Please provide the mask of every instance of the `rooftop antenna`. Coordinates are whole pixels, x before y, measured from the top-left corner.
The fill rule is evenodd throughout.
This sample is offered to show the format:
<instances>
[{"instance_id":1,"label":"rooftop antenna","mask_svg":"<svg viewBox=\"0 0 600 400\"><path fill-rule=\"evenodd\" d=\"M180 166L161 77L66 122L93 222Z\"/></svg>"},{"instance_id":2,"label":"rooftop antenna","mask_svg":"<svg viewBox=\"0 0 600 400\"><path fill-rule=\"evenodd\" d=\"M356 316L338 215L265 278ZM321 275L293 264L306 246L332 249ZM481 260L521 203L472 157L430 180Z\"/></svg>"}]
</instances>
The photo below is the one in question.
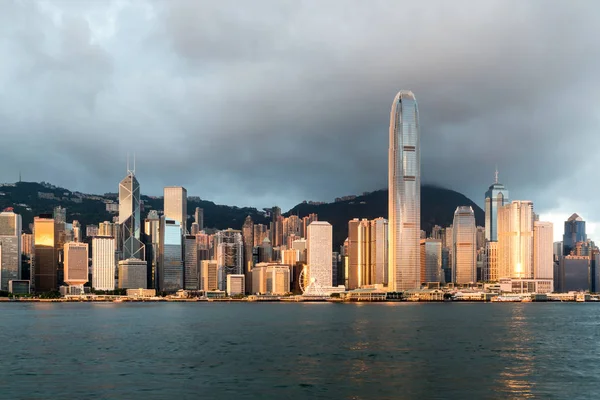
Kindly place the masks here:
<instances>
[{"instance_id":1,"label":"rooftop antenna","mask_svg":"<svg viewBox=\"0 0 600 400\"><path fill-rule=\"evenodd\" d=\"M497 165L496 164L495 177L495 184L498 184L498 174L499 174Z\"/></svg>"},{"instance_id":2,"label":"rooftop antenna","mask_svg":"<svg viewBox=\"0 0 600 400\"><path fill-rule=\"evenodd\" d=\"M130 171L129 156L129 152L127 152L127 173L131 172Z\"/></svg>"},{"instance_id":3,"label":"rooftop antenna","mask_svg":"<svg viewBox=\"0 0 600 400\"><path fill-rule=\"evenodd\" d=\"M135 152L133 154L133 174L135 174L136 159Z\"/></svg>"},{"instance_id":4,"label":"rooftop antenna","mask_svg":"<svg viewBox=\"0 0 600 400\"><path fill-rule=\"evenodd\" d=\"M19 182L22 182L21 171L20 169L19 172Z\"/></svg>"}]
</instances>

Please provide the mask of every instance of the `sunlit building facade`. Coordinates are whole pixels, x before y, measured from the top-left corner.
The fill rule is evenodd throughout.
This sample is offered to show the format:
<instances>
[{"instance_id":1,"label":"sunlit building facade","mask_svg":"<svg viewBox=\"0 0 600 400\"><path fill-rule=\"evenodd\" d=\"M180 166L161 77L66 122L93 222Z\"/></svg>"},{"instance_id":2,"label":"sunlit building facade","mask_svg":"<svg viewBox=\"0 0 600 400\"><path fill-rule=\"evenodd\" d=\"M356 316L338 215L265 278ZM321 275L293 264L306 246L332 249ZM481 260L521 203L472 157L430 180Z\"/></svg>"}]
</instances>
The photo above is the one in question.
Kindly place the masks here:
<instances>
[{"instance_id":1,"label":"sunlit building facade","mask_svg":"<svg viewBox=\"0 0 600 400\"><path fill-rule=\"evenodd\" d=\"M331 287L333 282L332 273L332 226L328 222L320 221L315 221L308 226L307 235L307 262L309 273L309 282L314 282L315 285L322 289Z\"/></svg>"},{"instance_id":2,"label":"sunlit building facade","mask_svg":"<svg viewBox=\"0 0 600 400\"><path fill-rule=\"evenodd\" d=\"M549 222L535 221L534 224L534 236L533 240L534 246L534 279L553 279L554 262L553 258L553 224Z\"/></svg>"},{"instance_id":3,"label":"sunlit building facade","mask_svg":"<svg viewBox=\"0 0 600 400\"><path fill-rule=\"evenodd\" d=\"M115 287L116 267L115 238L108 236L98 236L92 239L92 287L98 290L109 291L113 291Z\"/></svg>"},{"instance_id":4,"label":"sunlit building facade","mask_svg":"<svg viewBox=\"0 0 600 400\"><path fill-rule=\"evenodd\" d=\"M8 209L0 213L0 290L8 291L9 287L9 280L21 280L21 252L22 254L21 243L22 221L21 215L14 213L12 209Z\"/></svg>"},{"instance_id":5,"label":"sunlit building facade","mask_svg":"<svg viewBox=\"0 0 600 400\"><path fill-rule=\"evenodd\" d=\"M533 203L530 201L514 201L498 209L498 278L512 278L529 279L533 278L534 272L533 264L534 256L534 248Z\"/></svg>"},{"instance_id":6,"label":"sunlit building facade","mask_svg":"<svg viewBox=\"0 0 600 400\"><path fill-rule=\"evenodd\" d=\"M56 290L57 286L57 263L58 257L56 249L56 225L51 214L46 214L34 218L34 230L35 264L34 283L36 292L41 293Z\"/></svg>"},{"instance_id":7,"label":"sunlit building facade","mask_svg":"<svg viewBox=\"0 0 600 400\"><path fill-rule=\"evenodd\" d=\"M187 233L187 191L185 188L177 186L173 186L171 187L165 187L163 192L164 206L164 214L165 218L174 220L180 223L183 234Z\"/></svg>"},{"instance_id":8,"label":"sunlit building facade","mask_svg":"<svg viewBox=\"0 0 600 400\"><path fill-rule=\"evenodd\" d=\"M421 180L420 167L420 139L418 109L414 94L409 91L400 91L394 99L391 110L389 134L390 141L389 148L389 216L389 250L388 254L389 266L389 286L392 291L401 291L420 287L420 187Z\"/></svg>"},{"instance_id":9,"label":"sunlit building facade","mask_svg":"<svg viewBox=\"0 0 600 400\"><path fill-rule=\"evenodd\" d=\"M133 258L130 259L119 261L118 266L118 287L121 289L147 289L147 264L144 260Z\"/></svg>"},{"instance_id":10,"label":"sunlit building facade","mask_svg":"<svg viewBox=\"0 0 600 400\"><path fill-rule=\"evenodd\" d=\"M380 217L370 221L370 233L369 237L370 247L370 260L369 264L370 274L370 283L388 285L388 233L389 231L388 220Z\"/></svg>"},{"instance_id":11,"label":"sunlit building facade","mask_svg":"<svg viewBox=\"0 0 600 400\"><path fill-rule=\"evenodd\" d=\"M201 285L200 289L205 291L209 291L218 290L218 264L216 260L201 260L201 272L200 281Z\"/></svg>"},{"instance_id":12,"label":"sunlit building facade","mask_svg":"<svg viewBox=\"0 0 600 400\"><path fill-rule=\"evenodd\" d=\"M476 229L474 212L471 206L459 206L455 211L453 223L453 249L452 253L453 259L453 282L457 284L471 284L477 281L476 271L477 261L476 236Z\"/></svg>"}]
</instances>

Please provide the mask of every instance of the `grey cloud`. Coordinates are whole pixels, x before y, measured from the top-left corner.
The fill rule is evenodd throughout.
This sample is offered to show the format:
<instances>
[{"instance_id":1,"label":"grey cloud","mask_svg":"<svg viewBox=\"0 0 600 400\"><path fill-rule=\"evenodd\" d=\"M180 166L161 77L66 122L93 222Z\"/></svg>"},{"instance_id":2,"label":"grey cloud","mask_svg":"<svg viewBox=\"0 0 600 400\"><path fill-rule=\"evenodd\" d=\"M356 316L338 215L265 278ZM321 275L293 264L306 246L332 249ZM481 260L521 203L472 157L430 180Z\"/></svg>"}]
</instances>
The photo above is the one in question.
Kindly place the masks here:
<instances>
[{"instance_id":1,"label":"grey cloud","mask_svg":"<svg viewBox=\"0 0 600 400\"><path fill-rule=\"evenodd\" d=\"M124 171L126 152L137 152L139 177L144 193L159 194L163 185L184 184L189 193L224 203L264 207L279 203L285 209L304 199L330 200L338 196L387 186L388 121L392 98L399 89L413 89L420 104L423 180L459 190L480 203L497 164L513 198L531 198L539 211L559 207L557 189L592 218L600 219L592 201L599 191L583 182L580 175L597 173L591 149L598 145L598 87L600 8L595 2L504 1L462 2L258 1L246 4L235 1L151 1L127 4L100 2L55 2L46 8L18 2L0 4L0 58L12 56L7 68L0 68L0 81L4 87L0 103L0 129L12 137L0 150L1 161L0 180L13 181L21 168L26 179L50 181L74 189L97 192L114 191Z\"/></svg>"}]
</instances>

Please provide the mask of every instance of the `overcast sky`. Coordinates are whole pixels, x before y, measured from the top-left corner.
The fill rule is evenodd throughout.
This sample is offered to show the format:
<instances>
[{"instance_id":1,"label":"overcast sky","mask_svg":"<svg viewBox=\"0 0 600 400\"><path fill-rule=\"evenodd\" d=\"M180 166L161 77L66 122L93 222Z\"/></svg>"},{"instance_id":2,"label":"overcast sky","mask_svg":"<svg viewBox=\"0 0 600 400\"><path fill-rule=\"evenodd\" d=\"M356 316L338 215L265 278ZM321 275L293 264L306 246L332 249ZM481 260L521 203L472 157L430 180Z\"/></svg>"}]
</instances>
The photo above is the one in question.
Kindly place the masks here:
<instances>
[{"instance_id":1,"label":"overcast sky","mask_svg":"<svg viewBox=\"0 0 600 400\"><path fill-rule=\"evenodd\" d=\"M392 99L399 89L413 90L420 107L423 181L458 190L483 206L484 191L492 183L496 164L512 198L533 200L537 213L559 222L575 211L591 222L600 221L599 137L600 84L600 3L596 1L451 1L238 1L1 1L0 5L0 181L15 182L21 170L24 180L49 182L75 190L97 193L116 190L126 171L127 152L137 154L136 172L144 194L160 195L164 185L184 185L190 194L225 204L262 207L277 204L286 209L303 200L331 201L334 197L386 188L389 115Z\"/></svg>"}]
</instances>

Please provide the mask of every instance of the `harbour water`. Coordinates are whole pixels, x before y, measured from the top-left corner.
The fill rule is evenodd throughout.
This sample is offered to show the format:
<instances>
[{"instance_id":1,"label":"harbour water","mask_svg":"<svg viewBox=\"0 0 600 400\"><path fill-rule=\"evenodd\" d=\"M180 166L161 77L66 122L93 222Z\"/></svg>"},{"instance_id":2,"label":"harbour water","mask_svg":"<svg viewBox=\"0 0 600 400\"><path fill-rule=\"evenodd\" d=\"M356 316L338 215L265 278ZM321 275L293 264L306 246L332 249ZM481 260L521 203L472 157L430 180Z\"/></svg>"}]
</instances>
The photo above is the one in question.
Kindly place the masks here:
<instances>
[{"instance_id":1,"label":"harbour water","mask_svg":"<svg viewBox=\"0 0 600 400\"><path fill-rule=\"evenodd\" d=\"M209 399L284 399L325 398L329 399L480 398L594 398L600 386L600 305L592 303L517 303L495 304L461 303L380 303L376 304L278 303L0 303L2 357L0 373L0 398L21 399L71 398L130 399L204 398Z\"/></svg>"}]
</instances>

